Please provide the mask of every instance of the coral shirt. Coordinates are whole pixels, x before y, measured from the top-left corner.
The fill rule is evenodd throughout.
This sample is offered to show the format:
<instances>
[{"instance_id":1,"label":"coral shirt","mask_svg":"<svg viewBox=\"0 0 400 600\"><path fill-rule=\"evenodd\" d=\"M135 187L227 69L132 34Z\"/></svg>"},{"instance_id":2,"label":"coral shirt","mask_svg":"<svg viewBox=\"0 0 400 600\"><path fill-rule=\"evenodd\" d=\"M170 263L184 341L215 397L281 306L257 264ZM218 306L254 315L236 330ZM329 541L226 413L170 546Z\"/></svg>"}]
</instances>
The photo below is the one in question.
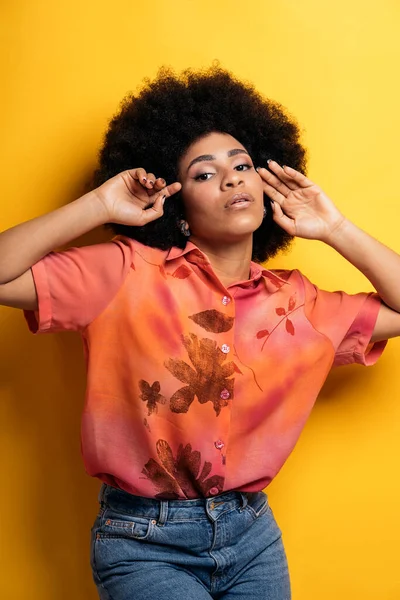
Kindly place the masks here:
<instances>
[{"instance_id":1,"label":"coral shirt","mask_svg":"<svg viewBox=\"0 0 400 600\"><path fill-rule=\"evenodd\" d=\"M80 331L83 341L87 366L87 390L81 430L82 455L88 474L135 495L168 499L207 497L229 490L260 491L270 483L293 449L320 390L332 366L351 363L372 364L377 360L387 342L369 344L380 306L377 294L320 291L299 271L270 271L253 262L249 279L225 288L216 276L206 256L190 241L184 250L173 247L169 252L151 248L123 236L109 242L47 255L32 268L39 301L38 313L24 312L32 332Z\"/></svg>"}]
</instances>

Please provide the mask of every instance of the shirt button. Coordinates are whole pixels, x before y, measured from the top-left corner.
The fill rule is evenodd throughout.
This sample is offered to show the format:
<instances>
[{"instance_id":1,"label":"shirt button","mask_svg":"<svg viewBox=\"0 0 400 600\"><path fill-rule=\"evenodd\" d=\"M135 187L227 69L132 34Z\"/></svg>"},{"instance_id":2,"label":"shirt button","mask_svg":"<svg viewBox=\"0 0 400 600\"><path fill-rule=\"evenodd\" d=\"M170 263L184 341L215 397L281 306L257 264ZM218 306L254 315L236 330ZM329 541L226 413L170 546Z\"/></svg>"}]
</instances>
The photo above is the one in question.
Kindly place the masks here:
<instances>
[{"instance_id":1,"label":"shirt button","mask_svg":"<svg viewBox=\"0 0 400 600\"><path fill-rule=\"evenodd\" d=\"M219 450L223 448L224 446L224 442L221 440L217 440L214 444L217 449Z\"/></svg>"},{"instance_id":2,"label":"shirt button","mask_svg":"<svg viewBox=\"0 0 400 600\"><path fill-rule=\"evenodd\" d=\"M220 394L221 399L227 400L228 398L229 400L230 394L229 392L226 388L222 390Z\"/></svg>"},{"instance_id":3,"label":"shirt button","mask_svg":"<svg viewBox=\"0 0 400 600\"><path fill-rule=\"evenodd\" d=\"M229 304L230 300L231 299L227 296L224 296L222 299L222 304L225 306Z\"/></svg>"},{"instance_id":4,"label":"shirt button","mask_svg":"<svg viewBox=\"0 0 400 600\"><path fill-rule=\"evenodd\" d=\"M223 344L221 347L222 352L226 354L230 352L230 348L227 344Z\"/></svg>"},{"instance_id":5,"label":"shirt button","mask_svg":"<svg viewBox=\"0 0 400 600\"><path fill-rule=\"evenodd\" d=\"M210 490L210 494L212 495L216 495L220 492L219 491L218 487L212 487Z\"/></svg>"}]
</instances>

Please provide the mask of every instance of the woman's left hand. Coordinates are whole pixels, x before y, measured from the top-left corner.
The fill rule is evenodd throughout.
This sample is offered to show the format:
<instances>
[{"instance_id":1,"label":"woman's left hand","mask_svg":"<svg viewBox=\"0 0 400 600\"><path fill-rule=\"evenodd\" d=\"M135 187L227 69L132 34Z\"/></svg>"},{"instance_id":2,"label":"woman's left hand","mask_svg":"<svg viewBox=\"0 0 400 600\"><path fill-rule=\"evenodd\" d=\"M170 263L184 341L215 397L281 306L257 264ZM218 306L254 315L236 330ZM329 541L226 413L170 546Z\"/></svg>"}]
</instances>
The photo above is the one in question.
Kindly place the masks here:
<instances>
[{"instance_id":1,"label":"woman's left hand","mask_svg":"<svg viewBox=\"0 0 400 600\"><path fill-rule=\"evenodd\" d=\"M282 167L276 162L271 160L268 165L269 170L262 168L256 169L264 183L264 192L272 201L273 219L283 229L291 235L303 238L323 241L327 242L332 234L346 219L321 189L297 170L286 166Z\"/></svg>"}]
</instances>

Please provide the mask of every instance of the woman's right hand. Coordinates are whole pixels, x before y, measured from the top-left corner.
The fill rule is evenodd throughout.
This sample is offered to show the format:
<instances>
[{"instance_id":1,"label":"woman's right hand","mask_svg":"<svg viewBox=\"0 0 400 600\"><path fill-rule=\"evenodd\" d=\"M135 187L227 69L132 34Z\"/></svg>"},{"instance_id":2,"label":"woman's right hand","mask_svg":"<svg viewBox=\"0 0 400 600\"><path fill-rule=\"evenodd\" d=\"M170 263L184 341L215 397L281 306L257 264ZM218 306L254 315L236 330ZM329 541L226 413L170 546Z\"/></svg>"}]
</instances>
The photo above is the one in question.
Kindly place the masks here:
<instances>
[{"instance_id":1,"label":"woman's right hand","mask_svg":"<svg viewBox=\"0 0 400 600\"><path fill-rule=\"evenodd\" d=\"M178 192L182 186L178 181L166 186L165 179L155 177L153 173L147 173L142 167L124 171L111 178L93 191L95 193L105 210L105 222L134 226L142 226L162 216L165 199Z\"/></svg>"}]
</instances>

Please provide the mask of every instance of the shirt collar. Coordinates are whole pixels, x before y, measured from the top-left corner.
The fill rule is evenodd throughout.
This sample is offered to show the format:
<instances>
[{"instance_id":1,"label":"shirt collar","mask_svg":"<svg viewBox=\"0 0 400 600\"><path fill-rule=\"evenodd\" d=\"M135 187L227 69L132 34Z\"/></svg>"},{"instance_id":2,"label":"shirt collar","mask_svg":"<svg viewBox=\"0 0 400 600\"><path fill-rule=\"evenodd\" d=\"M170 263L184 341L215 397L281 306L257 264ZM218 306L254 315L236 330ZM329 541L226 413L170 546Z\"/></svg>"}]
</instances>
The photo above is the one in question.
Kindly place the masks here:
<instances>
[{"instance_id":1,"label":"shirt collar","mask_svg":"<svg viewBox=\"0 0 400 600\"><path fill-rule=\"evenodd\" d=\"M166 257L166 261L170 261L185 255L193 251L195 255L202 256L202 258L207 258L196 245L189 241L188 241L184 249L174 246L169 250Z\"/></svg>"},{"instance_id":2,"label":"shirt collar","mask_svg":"<svg viewBox=\"0 0 400 600\"><path fill-rule=\"evenodd\" d=\"M273 272L266 269L261 265L252 261L250 262L250 276L249 281L257 281L262 277L263 277L268 293L273 293L285 285L290 285L290 283ZM175 246L170 249L166 257L166 261L171 261L186 256L186 259L195 264L201 267L210 264L206 255L192 242L188 241L184 249L179 248Z\"/></svg>"}]
</instances>

